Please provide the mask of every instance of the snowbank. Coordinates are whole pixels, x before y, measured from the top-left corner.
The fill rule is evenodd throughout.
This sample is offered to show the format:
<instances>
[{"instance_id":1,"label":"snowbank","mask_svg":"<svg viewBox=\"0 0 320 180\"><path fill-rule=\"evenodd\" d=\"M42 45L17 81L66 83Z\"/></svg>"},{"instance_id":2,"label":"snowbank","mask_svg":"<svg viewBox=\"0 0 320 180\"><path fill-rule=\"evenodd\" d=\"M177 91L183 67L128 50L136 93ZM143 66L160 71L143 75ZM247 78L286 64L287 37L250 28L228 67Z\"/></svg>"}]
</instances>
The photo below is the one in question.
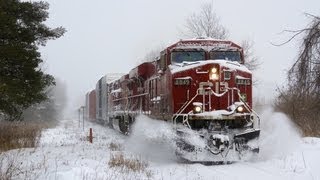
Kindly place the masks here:
<instances>
[{"instance_id":1,"label":"snowbank","mask_svg":"<svg viewBox=\"0 0 320 180\"><path fill-rule=\"evenodd\" d=\"M89 122L85 122L85 131L82 130L82 126L78 127L78 120L63 120L57 128L49 129L42 133L41 146L35 149L29 148L9 151L1 154L2 166L0 166L1 172L5 170L7 162L13 161L20 173L14 174L14 179L109 179L211 179L244 179L248 180L253 179L293 180L304 179L320 179L320 172L318 168L320 165L320 139L311 137L305 138L301 138L298 130L292 125L287 117L282 114L273 112L272 109L268 109L262 116L261 153L258 161L252 162L239 162L228 165L206 166L199 164L180 164L175 161L173 140L175 136L170 124L161 121L153 120L143 115L137 119L130 137L125 136L111 129L95 124ZM123 155L124 159L129 160L131 159L143 162L146 168L138 171L134 171L126 166L116 165L111 167L110 160L118 154ZM92 145L87 141L87 137L90 127L93 128L94 139Z\"/></svg>"}]
</instances>

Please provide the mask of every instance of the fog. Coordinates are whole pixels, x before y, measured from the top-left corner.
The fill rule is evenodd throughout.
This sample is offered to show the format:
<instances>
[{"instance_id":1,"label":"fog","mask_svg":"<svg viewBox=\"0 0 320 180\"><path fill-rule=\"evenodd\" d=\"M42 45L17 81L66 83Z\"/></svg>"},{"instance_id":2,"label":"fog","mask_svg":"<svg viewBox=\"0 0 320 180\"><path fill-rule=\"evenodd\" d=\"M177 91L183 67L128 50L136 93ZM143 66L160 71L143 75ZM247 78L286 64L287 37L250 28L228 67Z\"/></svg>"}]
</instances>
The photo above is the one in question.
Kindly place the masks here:
<instances>
[{"instance_id":1,"label":"fog","mask_svg":"<svg viewBox=\"0 0 320 180\"><path fill-rule=\"evenodd\" d=\"M94 88L98 79L107 73L122 72L127 72L132 68L150 51L159 47L164 47L181 39L181 32L185 20L190 14L199 10L204 0L178 0L174 1L168 0L155 1L145 0L122 0L118 1L100 0L94 0L90 1L82 0L75 1L47 0L50 4L48 25L52 27L63 26L69 31L61 38L53 41L49 41L46 47L41 48L42 55L45 62L42 68L47 72L57 77L67 84L70 103L70 109L76 109L83 103L85 93ZM230 35L229 39L238 43L245 39L254 41L254 52L263 64L255 74L259 80L259 84L255 89L255 96L264 97L269 99L275 96L275 90L277 86L281 86L285 80L285 72L293 62L297 54L299 40L294 40L290 43L280 47L276 47L271 43L280 43L290 38L290 33L280 33L287 29L295 30L305 27L309 20L304 14L305 12L317 15L320 5L320 1L312 0L306 1L290 0L278 1L274 0L262 1L247 0L243 1L219 0L213 0L214 8L223 25L229 30Z\"/></svg>"}]
</instances>

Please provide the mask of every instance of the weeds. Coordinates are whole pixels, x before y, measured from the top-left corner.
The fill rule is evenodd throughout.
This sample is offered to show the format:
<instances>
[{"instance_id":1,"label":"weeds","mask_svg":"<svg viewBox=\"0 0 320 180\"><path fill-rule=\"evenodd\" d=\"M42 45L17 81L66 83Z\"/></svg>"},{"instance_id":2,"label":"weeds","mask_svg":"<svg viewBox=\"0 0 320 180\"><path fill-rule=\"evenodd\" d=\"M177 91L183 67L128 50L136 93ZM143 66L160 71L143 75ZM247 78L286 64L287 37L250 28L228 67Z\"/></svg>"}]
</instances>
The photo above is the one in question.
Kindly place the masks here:
<instances>
[{"instance_id":1,"label":"weeds","mask_svg":"<svg viewBox=\"0 0 320 180\"><path fill-rule=\"evenodd\" d=\"M49 126L47 124L35 122L13 122L1 121L0 124L0 152L2 151L6 151L11 149L26 148L35 147L38 145L41 135L41 130Z\"/></svg>"},{"instance_id":2,"label":"weeds","mask_svg":"<svg viewBox=\"0 0 320 180\"><path fill-rule=\"evenodd\" d=\"M123 172L127 172L127 173L131 171L132 172L145 173L148 178L151 178L152 174L152 172L147 169L149 165L145 160L144 162L141 158L133 157L129 158L125 157L123 153L121 151L120 153L114 154L111 155L110 160L108 163L108 165L112 168L120 168L120 171Z\"/></svg>"},{"instance_id":3,"label":"weeds","mask_svg":"<svg viewBox=\"0 0 320 180\"><path fill-rule=\"evenodd\" d=\"M116 143L112 142L109 144L109 149L112 151L118 151L122 150L121 144Z\"/></svg>"},{"instance_id":4,"label":"weeds","mask_svg":"<svg viewBox=\"0 0 320 180\"><path fill-rule=\"evenodd\" d=\"M292 91L293 92L281 92L281 95L280 95L275 103L275 110L278 111L283 112L290 117L295 124L299 127L302 132L304 136L319 137L320 137L320 119L319 112L320 98L315 96L308 96L296 95L298 94Z\"/></svg>"},{"instance_id":5,"label":"weeds","mask_svg":"<svg viewBox=\"0 0 320 180\"><path fill-rule=\"evenodd\" d=\"M0 153L0 179L3 180L11 180L12 178L13 177L19 174L20 174L21 171L19 165L16 160L14 156L7 155Z\"/></svg>"}]
</instances>

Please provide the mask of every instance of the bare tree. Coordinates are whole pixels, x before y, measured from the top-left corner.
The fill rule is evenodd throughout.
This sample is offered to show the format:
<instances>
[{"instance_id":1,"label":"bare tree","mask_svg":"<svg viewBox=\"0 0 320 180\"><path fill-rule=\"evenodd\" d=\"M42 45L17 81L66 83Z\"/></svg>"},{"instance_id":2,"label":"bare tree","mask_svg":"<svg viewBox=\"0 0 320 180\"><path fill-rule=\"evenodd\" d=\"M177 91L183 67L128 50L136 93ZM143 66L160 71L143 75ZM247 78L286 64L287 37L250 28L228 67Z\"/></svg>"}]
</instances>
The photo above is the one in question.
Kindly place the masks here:
<instances>
[{"instance_id":1,"label":"bare tree","mask_svg":"<svg viewBox=\"0 0 320 180\"><path fill-rule=\"evenodd\" d=\"M151 62L158 59L160 55L160 52L165 48L159 47L157 48L155 48L148 52L143 59L144 62Z\"/></svg>"},{"instance_id":2,"label":"bare tree","mask_svg":"<svg viewBox=\"0 0 320 180\"><path fill-rule=\"evenodd\" d=\"M253 50L254 42L251 40L243 40L241 43L242 49L243 47L243 52L245 61L245 65L247 66L249 70L254 71L258 69L261 64L258 57L254 54L254 48Z\"/></svg>"},{"instance_id":3,"label":"bare tree","mask_svg":"<svg viewBox=\"0 0 320 180\"><path fill-rule=\"evenodd\" d=\"M320 33L320 18L312 15L313 19L308 28L297 31L297 33L304 32L305 34L299 55L298 59L293 65L289 71L288 76L290 81L298 86L302 94L319 93L320 91Z\"/></svg>"},{"instance_id":4,"label":"bare tree","mask_svg":"<svg viewBox=\"0 0 320 180\"><path fill-rule=\"evenodd\" d=\"M151 62L156 60L159 59L160 55L160 52L165 49L164 48L163 46L159 46L154 48L153 49L146 53L146 55L142 59L137 61L136 64L137 65L138 65L144 62Z\"/></svg>"},{"instance_id":5,"label":"bare tree","mask_svg":"<svg viewBox=\"0 0 320 180\"><path fill-rule=\"evenodd\" d=\"M185 30L182 31L182 35L189 38L200 37L208 37L218 39L224 39L228 38L228 31L220 22L220 18L216 14L213 8L213 3L204 3L201 7L200 11L196 13L191 14L186 20L185 26ZM254 42L251 40L243 40L241 44L244 51L245 64L249 69L253 71L258 69L260 65L259 58L255 56L253 50Z\"/></svg>"},{"instance_id":6,"label":"bare tree","mask_svg":"<svg viewBox=\"0 0 320 180\"><path fill-rule=\"evenodd\" d=\"M219 39L224 39L228 37L228 32L226 28L220 24L220 20L218 16L216 14L213 9L213 4L211 3L206 3L201 6L201 7L200 11L196 13L191 14L186 20L185 29L186 30L181 33L185 36L190 38L197 37L209 37Z\"/></svg>"},{"instance_id":7,"label":"bare tree","mask_svg":"<svg viewBox=\"0 0 320 180\"><path fill-rule=\"evenodd\" d=\"M280 46L289 42L299 35L304 34L302 44L300 48L299 55L297 59L289 70L288 73L288 83L286 88L279 89L280 93L276 103L276 107L290 116L294 121L303 131L307 135L320 135L320 118L318 114L320 103L320 17L308 14L306 15L312 18L311 22L306 28L295 31L286 31L294 34L291 38L285 42L278 45Z\"/></svg>"}]
</instances>

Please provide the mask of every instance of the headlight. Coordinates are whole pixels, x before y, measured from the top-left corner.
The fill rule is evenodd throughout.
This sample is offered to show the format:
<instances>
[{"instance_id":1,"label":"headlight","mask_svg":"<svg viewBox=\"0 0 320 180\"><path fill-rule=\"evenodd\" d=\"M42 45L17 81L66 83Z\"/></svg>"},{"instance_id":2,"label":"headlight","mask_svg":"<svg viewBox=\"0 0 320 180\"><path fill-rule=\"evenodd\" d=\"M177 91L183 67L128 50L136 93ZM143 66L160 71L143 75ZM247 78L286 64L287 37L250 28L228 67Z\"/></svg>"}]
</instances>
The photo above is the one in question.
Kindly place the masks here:
<instances>
[{"instance_id":1,"label":"headlight","mask_svg":"<svg viewBox=\"0 0 320 180\"><path fill-rule=\"evenodd\" d=\"M211 73L217 73L217 67L216 69L215 67L211 69Z\"/></svg>"},{"instance_id":2,"label":"headlight","mask_svg":"<svg viewBox=\"0 0 320 180\"><path fill-rule=\"evenodd\" d=\"M217 67L214 67L210 69L209 78L211 80L219 80L219 71Z\"/></svg>"},{"instance_id":3,"label":"headlight","mask_svg":"<svg viewBox=\"0 0 320 180\"><path fill-rule=\"evenodd\" d=\"M244 111L244 107L242 106L238 106L236 110L238 113L242 113Z\"/></svg>"},{"instance_id":4,"label":"headlight","mask_svg":"<svg viewBox=\"0 0 320 180\"><path fill-rule=\"evenodd\" d=\"M202 103L198 102L194 102L193 104L194 106L193 111L196 115L196 113L201 113L202 111Z\"/></svg>"},{"instance_id":5,"label":"headlight","mask_svg":"<svg viewBox=\"0 0 320 180\"><path fill-rule=\"evenodd\" d=\"M200 106L196 106L194 109L194 110L196 113L200 113L202 109Z\"/></svg>"},{"instance_id":6,"label":"headlight","mask_svg":"<svg viewBox=\"0 0 320 180\"><path fill-rule=\"evenodd\" d=\"M211 80L218 80L219 78L218 74L211 74L210 77Z\"/></svg>"}]
</instances>

